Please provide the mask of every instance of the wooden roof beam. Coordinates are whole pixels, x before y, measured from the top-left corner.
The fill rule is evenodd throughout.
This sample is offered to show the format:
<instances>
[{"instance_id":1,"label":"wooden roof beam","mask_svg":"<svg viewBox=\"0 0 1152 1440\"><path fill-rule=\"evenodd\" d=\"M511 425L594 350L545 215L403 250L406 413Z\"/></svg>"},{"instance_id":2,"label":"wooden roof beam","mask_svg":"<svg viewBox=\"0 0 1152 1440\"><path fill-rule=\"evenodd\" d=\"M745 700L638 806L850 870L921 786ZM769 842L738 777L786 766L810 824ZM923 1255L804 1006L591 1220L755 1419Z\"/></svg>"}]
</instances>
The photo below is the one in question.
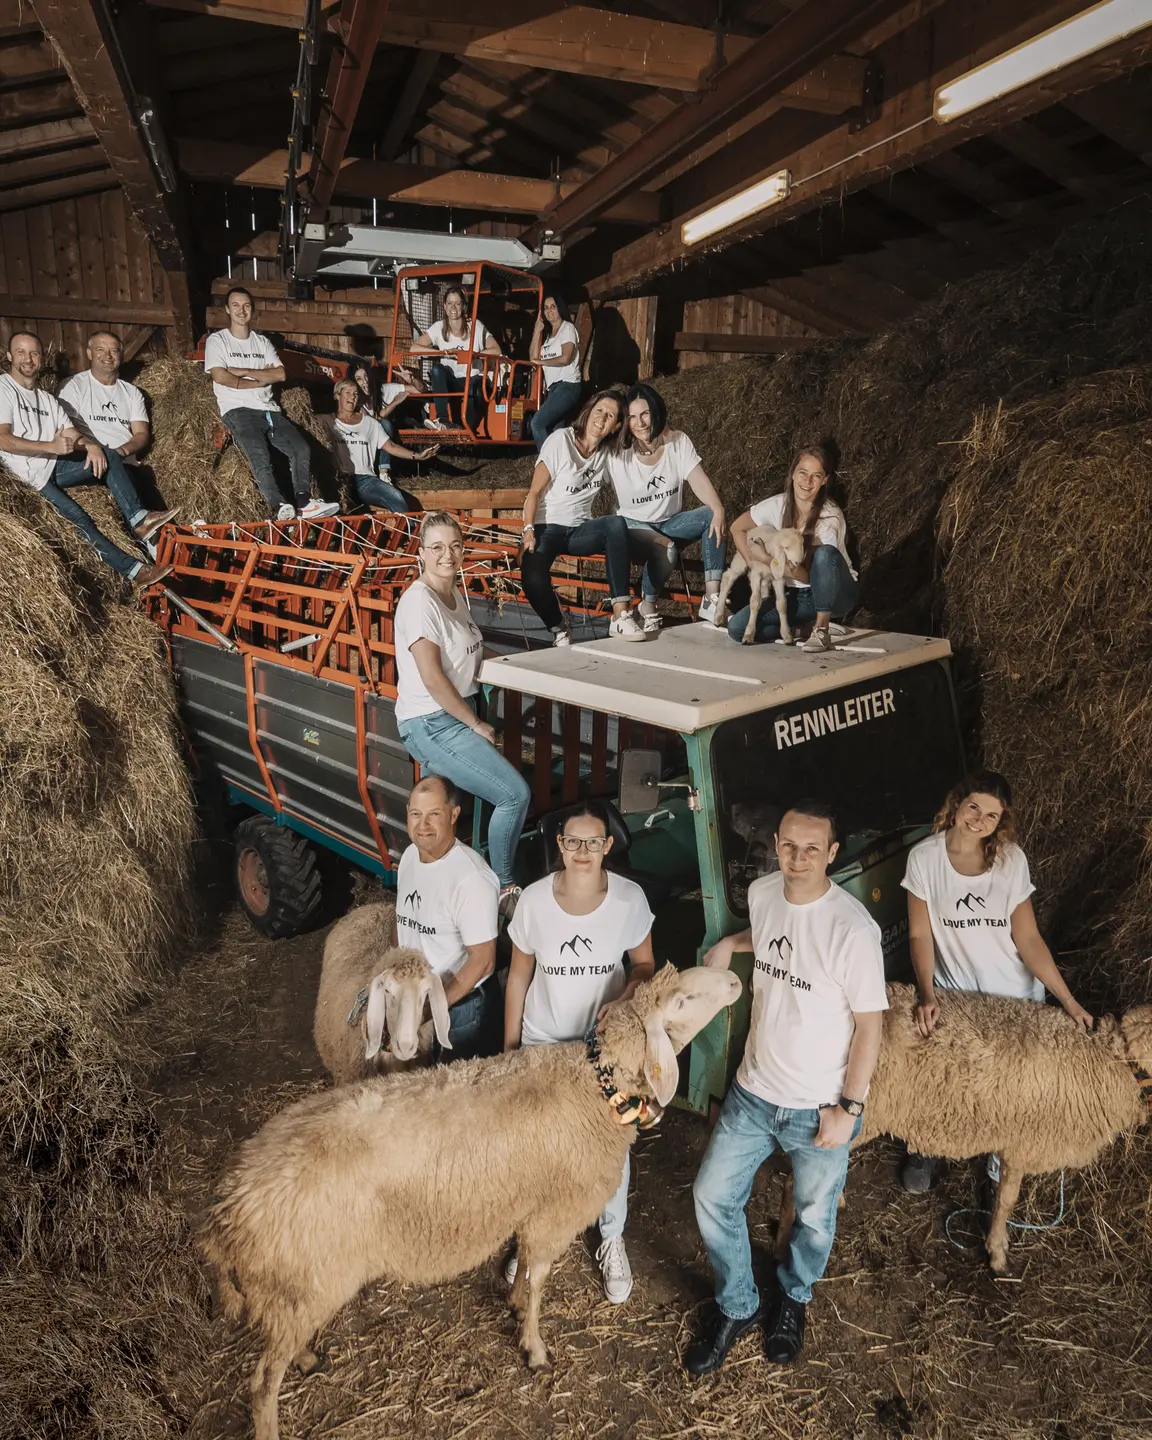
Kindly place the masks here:
<instances>
[{"instance_id":1,"label":"wooden roof beam","mask_svg":"<svg viewBox=\"0 0 1152 1440\"><path fill-rule=\"evenodd\" d=\"M324 88L325 102L316 131L306 183L310 219L321 220L328 209L358 110L390 0L343 0L335 26L338 39L330 61L327 81Z\"/></svg>"},{"instance_id":2,"label":"wooden roof beam","mask_svg":"<svg viewBox=\"0 0 1152 1440\"><path fill-rule=\"evenodd\" d=\"M1147 114L1149 108L1147 87L1137 91L1134 79L1124 78L1064 100L1064 106L1122 149L1147 165L1152 165L1152 121L1141 119L1141 109Z\"/></svg>"},{"instance_id":3,"label":"wooden roof beam","mask_svg":"<svg viewBox=\"0 0 1152 1440\"><path fill-rule=\"evenodd\" d=\"M13 160L23 156L45 154L91 143L96 137L86 115L38 124L30 125L0 132L0 159Z\"/></svg>"},{"instance_id":4,"label":"wooden roof beam","mask_svg":"<svg viewBox=\"0 0 1152 1440\"><path fill-rule=\"evenodd\" d=\"M377 146L377 159L387 162L394 160L403 146L403 142L427 91L439 61L439 54L434 51L420 51L413 57L404 84L391 112L386 128Z\"/></svg>"},{"instance_id":5,"label":"wooden roof beam","mask_svg":"<svg viewBox=\"0 0 1152 1440\"><path fill-rule=\"evenodd\" d=\"M101 170L82 175L42 180L0 191L0 213L28 208L117 188L118 178L110 166Z\"/></svg>"},{"instance_id":6,"label":"wooden roof beam","mask_svg":"<svg viewBox=\"0 0 1152 1440\"><path fill-rule=\"evenodd\" d=\"M1152 35L1146 32L1007 96L1002 101L943 125L932 117L932 98L937 87L1063 19L1069 14L1068 0L1035 0L1029 16L1005 28L1003 0L973 0L967 6L937 10L919 39L931 58L925 70L911 38L906 49L918 59L904 76L897 76L875 122L857 135L847 124L792 152L761 157L761 164L725 193L731 194L782 168L794 175L791 196L700 245L686 246L680 236L682 222L726 197L722 192L673 220L662 233L641 238L616 253L610 272L589 283L589 292L595 299L627 292L663 270L772 229L849 192L878 184L889 176L934 158L967 139L1013 122L1076 92L1142 63L1152 54ZM927 219L923 222L948 234L950 230ZM969 243L981 243L973 229Z\"/></svg>"}]
</instances>

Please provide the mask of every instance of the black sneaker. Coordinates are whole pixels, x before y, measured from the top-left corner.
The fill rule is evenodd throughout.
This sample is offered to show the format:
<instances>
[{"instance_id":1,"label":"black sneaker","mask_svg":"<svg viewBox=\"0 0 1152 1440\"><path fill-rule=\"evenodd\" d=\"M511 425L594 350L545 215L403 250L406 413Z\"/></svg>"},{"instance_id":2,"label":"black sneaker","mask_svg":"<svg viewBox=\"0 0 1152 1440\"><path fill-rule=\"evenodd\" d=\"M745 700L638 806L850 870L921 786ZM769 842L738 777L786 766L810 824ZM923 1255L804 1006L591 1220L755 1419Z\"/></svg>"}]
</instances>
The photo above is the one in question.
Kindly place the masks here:
<instances>
[{"instance_id":1,"label":"black sneaker","mask_svg":"<svg viewBox=\"0 0 1152 1440\"><path fill-rule=\"evenodd\" d=\"M763 1307L759 1307L750 1317L735 1320L717 1309L715 1318L708 1329L686 1349L683 1359L684 1368L692 1375L701 1376L712 1373L721 1367L734 1343L749 1330L762 1324L764 1316Z\"/></svg>"},{"instance_id":2,"label":"black sneaker","mask_svg":"<svg viewBox=\"0 0 1152 1440\"><path fill-rule=\"evenodd\" d=\"M765 1355L770 1362L781 1364L791 1364L803 1350L806 1306L781 1293L771 1330L765 1335Z\"/></svg>"}]
</instances>

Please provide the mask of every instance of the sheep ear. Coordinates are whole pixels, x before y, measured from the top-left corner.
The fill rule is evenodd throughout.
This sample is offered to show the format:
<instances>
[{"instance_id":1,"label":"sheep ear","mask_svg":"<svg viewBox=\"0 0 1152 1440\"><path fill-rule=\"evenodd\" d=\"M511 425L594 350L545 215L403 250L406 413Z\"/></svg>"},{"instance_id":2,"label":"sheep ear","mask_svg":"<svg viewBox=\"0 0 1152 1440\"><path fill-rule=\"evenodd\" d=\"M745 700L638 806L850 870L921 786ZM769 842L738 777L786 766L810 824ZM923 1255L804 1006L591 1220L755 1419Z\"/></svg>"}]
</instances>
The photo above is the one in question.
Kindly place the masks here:
<instances>
[{"instance_id":1,"label":"sheep ear","mask_svg":"<svg viewBox=\"0 0 1152 1440\"><path fill-rule=\"evenodd\" d=\"M679 1072L675 1049L658 1013L649 1016L645 1023L645 1034L646 1042L643 1072L658 1102L663 1106L667 1105L675 1095L679 1079Z\"/></svg>"},{"instance_id":2,"label":"sheep ear","mask_svg":"<svg viewBox=\"0 0 1152 1440\"><path fill-rule=\"evenodd\" d=\"M370 983L365 1022L366 1037L365 1060L373 1060L381 1049L386 1023L386 997L383 976L378 974Z\"/></svg>"},{"instance_id":3,"label":"sheep ear","mask_svg":"<svg viewBox=\"0 0 1152 1440\"><path fill-rule=\"evenodd\" d=\"M450 1035L450 1018L443 983L437 972L430 972L428 998L437 1040L442 1048L451 1050Z\"/></svg>"}]
</instances>

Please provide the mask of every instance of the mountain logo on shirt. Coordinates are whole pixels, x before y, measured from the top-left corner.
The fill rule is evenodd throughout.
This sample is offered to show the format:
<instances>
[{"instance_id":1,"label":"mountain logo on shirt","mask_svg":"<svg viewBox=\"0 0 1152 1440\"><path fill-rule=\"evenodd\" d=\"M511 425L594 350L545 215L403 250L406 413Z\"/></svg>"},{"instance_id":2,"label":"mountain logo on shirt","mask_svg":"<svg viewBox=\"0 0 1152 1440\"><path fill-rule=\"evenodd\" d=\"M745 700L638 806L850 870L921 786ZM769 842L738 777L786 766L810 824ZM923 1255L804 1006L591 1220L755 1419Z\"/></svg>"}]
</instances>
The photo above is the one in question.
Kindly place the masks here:
<instances>
[{"instance_id":1,"label":"mountain logo on shirt","mask_svg":"<svg viewBox=\"0 0 1152 1440\"><path fill-rule=\"evenodd\" d=\"M576 935L561 945L559 953L563 954L565 950L570 949L574 959L577 953L577 946L582 945L587 953L592 949L592 943L590 939Z\"/></svg>"},{"instance_id":2,"label":"mountain logo on shirt","mask_svg":"<svg viewBox=\"0 0 1152 1440\"><path fill-rule=\"evenodd\" d=\"M416 889L406 895L404 899L405 906L411 906L414 908L419 908L421 904L421 896Z\"/></svg>"},{"instance_id":3,"label":"mountain logo on shirt","mask_svg":"<svg viewBox=\"0 0 1152 1440\"><path fill-rule=\"evenodd\" d=\"M786 947L789 957L793 954L793 947L791 941L786 935L782 937L774 938L767 943L766 952L771 953L774 949L779 959L783 960Z\"/></svg>"},{"instance_id":4,"label":"mountain logo on shirt","mask_svg":"<svg viewBox=\"0 0 1152 1440\"><path fill-rule=\"evenodd\" d=\"M657 488L665 483L663 474L658 474L651 477L647 483L646 488L649 492Z\"/></svg>"},{"instance_id":5,"label":"mountain logo on shirt","mask_svg":"<svg viewBox=\"0 0 1152 1440\"><path fill-rule=\"evenodd\" d=\"M962 906L972 913L974 905L979 907L982 911L985 907L985 899L974 893L970 892L956 901L956 909L959 910Z\"/></svg>"}]
</instances>

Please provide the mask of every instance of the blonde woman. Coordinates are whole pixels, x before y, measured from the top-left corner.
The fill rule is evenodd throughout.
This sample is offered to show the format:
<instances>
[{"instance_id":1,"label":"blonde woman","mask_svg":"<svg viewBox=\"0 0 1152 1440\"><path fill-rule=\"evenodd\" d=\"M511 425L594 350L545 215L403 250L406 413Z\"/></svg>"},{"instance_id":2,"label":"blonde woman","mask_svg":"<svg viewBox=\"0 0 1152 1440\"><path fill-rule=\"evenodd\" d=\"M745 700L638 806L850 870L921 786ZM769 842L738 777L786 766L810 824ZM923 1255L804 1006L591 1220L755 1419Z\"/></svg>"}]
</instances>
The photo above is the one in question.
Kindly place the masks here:
<instances>
[{"instance_id":1,"label":"blonde woman","mask_svg":"<svg viewBox=\"0 0 1152 1440\"><path fill-rule=\"evenodd\" d=\"M530 798L530 788L521 773L496 747L494 728L477 716L478 675L484 656L482 638L456 580L465 547L457 520L442 511L426 513L421 524L419 554L421 573L402 594L396 610L394 629L397 669L396 715L400 740L425 773L440 775L493 806L488 833L489 862L501 882L501 911L510 914L519 895L514 872L515 856Z\"/></svg>"}]
</instances>

